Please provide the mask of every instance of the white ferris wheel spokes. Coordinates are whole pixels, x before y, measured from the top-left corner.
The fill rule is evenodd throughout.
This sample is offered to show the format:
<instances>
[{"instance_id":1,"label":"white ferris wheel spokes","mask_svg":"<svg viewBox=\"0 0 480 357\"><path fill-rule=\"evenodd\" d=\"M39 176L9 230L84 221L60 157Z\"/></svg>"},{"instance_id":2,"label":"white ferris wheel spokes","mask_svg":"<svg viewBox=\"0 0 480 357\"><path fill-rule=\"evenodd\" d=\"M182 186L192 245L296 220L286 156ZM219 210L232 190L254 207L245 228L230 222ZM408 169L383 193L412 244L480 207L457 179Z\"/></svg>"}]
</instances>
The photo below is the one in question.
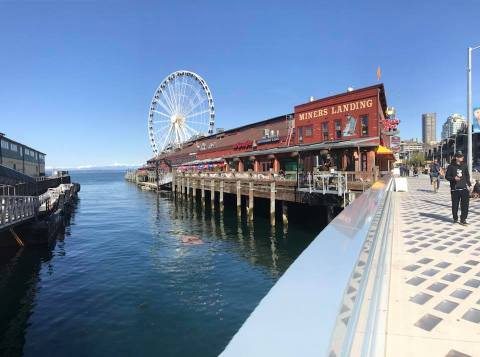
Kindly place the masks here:
<instances>
[{"instance_id":1,"label":"white ferris wheel spokes","mask_svg":"<svg viewBox=\"0 0 480 357\"><path fill-rule=\"evenodd\" d=\"M164 79L156 91L152 100L150 107L148 121L148 129L150 142L155 155L168 151L180 146L183 143L203 135L212 134L214 129L214 102L210 91L205 81L198 75L192 72L183 70L174 72Z\"/></svg>"}]
</instances>

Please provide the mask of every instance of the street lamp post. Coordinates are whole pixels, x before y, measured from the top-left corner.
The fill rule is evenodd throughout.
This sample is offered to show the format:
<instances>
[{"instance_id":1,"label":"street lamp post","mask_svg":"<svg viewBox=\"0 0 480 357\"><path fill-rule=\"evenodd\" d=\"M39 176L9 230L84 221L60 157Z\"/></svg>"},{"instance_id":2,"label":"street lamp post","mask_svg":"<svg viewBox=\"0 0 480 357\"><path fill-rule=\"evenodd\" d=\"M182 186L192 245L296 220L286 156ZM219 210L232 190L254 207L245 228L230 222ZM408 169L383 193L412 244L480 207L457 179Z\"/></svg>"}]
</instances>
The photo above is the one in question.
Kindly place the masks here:
<instances>
[{"instance_id":1,"label":"street lamp post","mask_svg":"<svg viewBox=\"0 0 480 357\"><path fill-rule=\"evenodd\" d=\"M471 81L472 63L472 52L475 50L480 48L480 45L475 47L469 47L468 50L467 76L467 114L468 136L468 146L467 150L468 160L468 168L470 176L472 175L473 158L472 157L473 153L472 144L472 118L473 114L472 101L472 85Z\"/></svg>"},{"instance_id":2,"label":"street lamp post","mask_svg":"<svg viewBox=\"0 0 480 357\"><path fill-rule=\"evenodd\" d=\"M440 143L440 164L442 168L443 166L443 138Z\"/></svg>"}]
</instances>

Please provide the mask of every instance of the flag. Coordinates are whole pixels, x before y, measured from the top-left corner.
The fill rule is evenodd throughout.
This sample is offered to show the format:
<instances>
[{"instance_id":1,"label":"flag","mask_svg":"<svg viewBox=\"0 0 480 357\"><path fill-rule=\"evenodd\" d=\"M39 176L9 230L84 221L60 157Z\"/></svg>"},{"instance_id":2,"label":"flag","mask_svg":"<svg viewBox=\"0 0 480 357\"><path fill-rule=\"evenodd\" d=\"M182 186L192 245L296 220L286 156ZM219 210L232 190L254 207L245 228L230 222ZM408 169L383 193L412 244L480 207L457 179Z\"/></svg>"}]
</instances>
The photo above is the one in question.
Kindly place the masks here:
<instances>
[{"instance_id":1,"label":"flag","mask_svg":"<svg viewBox=\"0 0 480 357\"><path fill-rule=\"evenodd\" d=\"M376 72L377 77L377 81L378 79L380 82L381 76L381 69L379 65Z\"/></svg>"}]
</instances>

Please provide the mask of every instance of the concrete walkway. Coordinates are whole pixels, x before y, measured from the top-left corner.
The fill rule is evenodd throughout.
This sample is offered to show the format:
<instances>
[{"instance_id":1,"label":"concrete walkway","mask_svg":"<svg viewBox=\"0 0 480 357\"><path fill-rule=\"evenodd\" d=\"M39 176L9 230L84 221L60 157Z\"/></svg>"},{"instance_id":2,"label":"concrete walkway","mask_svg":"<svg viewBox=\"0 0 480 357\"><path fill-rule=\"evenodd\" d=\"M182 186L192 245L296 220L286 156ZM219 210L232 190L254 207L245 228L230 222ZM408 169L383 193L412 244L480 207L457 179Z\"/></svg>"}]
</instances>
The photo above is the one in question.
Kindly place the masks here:
<instances>
[{"instance_id":1,"label":"concrete walkway","mask_svg":"<svg viewBox=\"0 0 480 357\"><path fill-rule=\"evenodd\" d=\"M408 179L409 193L394 193L395 216L387 327L386 356L459 356L480 356L480 199L470 201L469 227L452 223L450 194L448 182L442 180L440 192L434 194L427 175Z\"/></svg>"}]
</instances>

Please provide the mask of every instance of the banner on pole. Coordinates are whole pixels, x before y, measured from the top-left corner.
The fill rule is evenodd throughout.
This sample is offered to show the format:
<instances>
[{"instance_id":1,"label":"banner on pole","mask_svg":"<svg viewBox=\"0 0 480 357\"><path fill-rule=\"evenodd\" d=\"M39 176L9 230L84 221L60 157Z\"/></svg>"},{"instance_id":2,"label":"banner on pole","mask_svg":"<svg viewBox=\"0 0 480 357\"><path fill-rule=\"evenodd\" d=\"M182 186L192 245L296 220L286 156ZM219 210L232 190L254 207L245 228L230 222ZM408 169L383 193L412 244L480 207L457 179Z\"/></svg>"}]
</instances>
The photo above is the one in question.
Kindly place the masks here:
<instances>
[{"instance_id":1,"label":"banner on pole","mask_svg":"<svg viewBox=\"0 0 480 357\"><path fill-rule=\"evenodd\" d=\"M473 109L473 133L480 133L480 106L477 106L477 107Z\"/></svg>"}]
</instances>

